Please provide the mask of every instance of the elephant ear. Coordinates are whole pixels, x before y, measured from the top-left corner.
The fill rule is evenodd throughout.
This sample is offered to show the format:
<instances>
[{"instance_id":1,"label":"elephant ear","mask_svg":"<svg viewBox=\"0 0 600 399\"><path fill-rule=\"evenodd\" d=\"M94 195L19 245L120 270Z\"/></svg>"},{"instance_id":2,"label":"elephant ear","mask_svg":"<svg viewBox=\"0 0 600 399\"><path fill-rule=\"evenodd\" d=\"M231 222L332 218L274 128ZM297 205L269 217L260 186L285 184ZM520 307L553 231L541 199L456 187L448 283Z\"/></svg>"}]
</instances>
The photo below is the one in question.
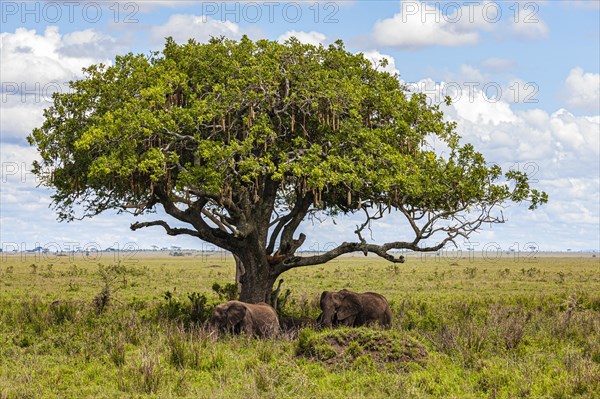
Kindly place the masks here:
<instances>
[{"instance_id":1,"label":"elephant ear","mask_svg":"<svg viewBox=\"0 0 600 399\"><path fill-rule=\"evenodd\" d=\"M352 294L350 295L345 295L337 311L337 320L343 320L351 316L355 316L359 313L361 309L361 305L359 300L357 296Z\"/></svg>"},{"instance_id":2,"label":"elephant ear","mask_svg":"<svg viewBox=\"0 0 600 399\"><path fill-rule=\"evenodd\" d=\"M246 314L247 310L246 306L238 302L232 303L227 311L227 318L228 322L231 326L235 326L239 324L244 318Z\"/></svg>"}]
</instances>

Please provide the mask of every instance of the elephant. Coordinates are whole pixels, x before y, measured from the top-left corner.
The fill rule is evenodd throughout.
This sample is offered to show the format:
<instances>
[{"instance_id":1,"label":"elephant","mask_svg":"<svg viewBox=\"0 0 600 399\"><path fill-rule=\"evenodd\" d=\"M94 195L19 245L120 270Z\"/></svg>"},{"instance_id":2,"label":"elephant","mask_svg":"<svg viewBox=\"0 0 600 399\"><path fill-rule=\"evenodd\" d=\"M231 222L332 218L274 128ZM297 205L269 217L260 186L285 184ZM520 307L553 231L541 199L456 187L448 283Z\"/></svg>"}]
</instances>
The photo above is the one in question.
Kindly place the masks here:
<instances>
[{"instance_id":1,"label":"elephant","mask_svg":"<svg viewBox=\"0 0 600 399\"><path fill-rule=\"evenodd\" d=\"M273 307L263 302L257 304L253 304L232 300L217 306L214 311L210 323L222 331L227 331L236 334L244 333L248 336L252 336L267 337L279 333L280 330L278 317Z\"/></svg>"},{"instance_id":2,"label":"elephant","mask_svg":"<svg viewBox=\"0 0 600 399\"><path fill-rule=\"evenodd\" d=\"M344 289L338 292L334 292L324 291L321 296L320 305L323 313L319 316L318 323L320 326L328 328L338 326L357 326L368 325L377 322L381 326L387 329L391 328L392 320L392 314L387 299L379 294L370 292L364 293L355 293Z\"/></svg>"}]
</instances>

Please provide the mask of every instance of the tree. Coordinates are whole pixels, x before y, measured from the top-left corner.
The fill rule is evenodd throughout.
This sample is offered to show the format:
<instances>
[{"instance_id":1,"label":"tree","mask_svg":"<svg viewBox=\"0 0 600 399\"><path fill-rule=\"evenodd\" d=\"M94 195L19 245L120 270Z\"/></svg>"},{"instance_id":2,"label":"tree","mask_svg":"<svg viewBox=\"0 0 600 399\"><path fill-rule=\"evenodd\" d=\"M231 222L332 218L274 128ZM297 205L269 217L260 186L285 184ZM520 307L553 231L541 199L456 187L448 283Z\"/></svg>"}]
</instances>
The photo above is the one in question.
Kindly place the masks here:
<instances>
[{"instance_id":1,"label":"tree","mask_svg":"<svg viewBox=\"0 0 600 399\"><path fill-rule=\"evenodd\" d=\"M164 49L149 56L128 54L116 57L114 66L94 65L84 69L84 79L70 82L71 92L55 94L41 127L33 131L28 140L38 148L42 160L33 167L46 185L55 189L52 199L60 220L84 219L110 209L141 215L161 209L186 227L175 227L167 220L135 222L131 230L160 225L170 235L190 235L231 252L236 257L242 300L252 302L267 300L277 276L292 268L321 264L352 251L372 252L391 262L404 262L404 258L391 255L390 250L436 251L459 237L467 237L486 223L502 223L504 218L493 211L508 201L529 202L531 210L548 200L546 194L531 188L527 176L517 171L502 172L498 165L489 166L470 144L461 145L453 123L445 122L438 105L429 105L422 93L409 96L397 77L380 71L361 55L347 52L341 41L327 47L302 44L293 38L284 44L266 40L252 41L245 37L238 41L215 38L204 44L193 41L180 45L168 38ZM326 252L303 257L296 254L306 237L296 232L305 218L337 217L356 213L365 215L364 223L356 227L356 242L345 242ZM404 215L414 240L374 244L364 238L364 229L393 210ZM436 154L428 143L432 137L449 147L446 158ZM436 245L424 245L435 238Z\"/></svg>"}]
</instances>

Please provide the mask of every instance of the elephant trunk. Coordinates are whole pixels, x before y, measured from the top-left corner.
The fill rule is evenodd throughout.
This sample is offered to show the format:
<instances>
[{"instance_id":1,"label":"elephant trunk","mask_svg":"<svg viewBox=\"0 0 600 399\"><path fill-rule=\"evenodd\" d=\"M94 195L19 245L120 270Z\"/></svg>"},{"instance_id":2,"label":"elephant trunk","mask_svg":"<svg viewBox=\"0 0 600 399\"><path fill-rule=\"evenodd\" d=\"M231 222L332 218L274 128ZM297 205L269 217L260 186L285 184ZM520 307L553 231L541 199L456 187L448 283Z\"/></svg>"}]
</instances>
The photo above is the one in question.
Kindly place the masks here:
<instances>
[{"instance_id":1,"label":"elephant trunk","mask_svg":"<svg viewBox=\"0 0 600 399\"><path fill-rule=\"evenodd\" d=\"M333 319L335 316L335 312L331 309L326 309L328 308L324 309L322 314L320 317L321 320L320 323L321 326L327 328L331 328L333 323Z\"/></svg>"},{"instance_id":2,"label":"elephant trunk","mask_svg":"<svg viewBox=\"0 0 600 399\"><path fill-rule=\"evenodd\" d=\"M326 328L331 328L334 322L334 318L336 313L336 309L335 300L332 293L325 290L321 295L320 301L320 305L322 312L321 316L319 318L319 326Z\"/></svg>"}]
</instances>

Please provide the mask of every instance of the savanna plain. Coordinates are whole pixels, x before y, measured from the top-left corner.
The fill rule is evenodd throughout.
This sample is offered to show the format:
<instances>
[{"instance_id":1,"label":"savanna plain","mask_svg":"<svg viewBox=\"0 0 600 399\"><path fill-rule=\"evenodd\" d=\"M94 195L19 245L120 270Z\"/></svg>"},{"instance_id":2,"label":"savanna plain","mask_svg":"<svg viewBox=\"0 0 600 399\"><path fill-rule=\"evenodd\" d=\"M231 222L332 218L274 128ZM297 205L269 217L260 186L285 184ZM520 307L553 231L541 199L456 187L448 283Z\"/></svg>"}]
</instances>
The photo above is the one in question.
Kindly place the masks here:
<instances>
[{"instance_id":1,"label":"savanna plain","mask_svg":"<svg viewBox=\"0 0 600 399\"><path fill-rule=\"evenodd\" d=\"M600 258L585 253L579 256L523 257L508 252L497 258L421 256L409 255L405 264L391 264L374 257L343 257L322 266L303 268L284 273L277 307L281 315L316 318L320 312L318 299L323 290L377 291L388 298L393 314L393 329L363 328L321 330L306 329L263 340L215 333L205 324L215 305L235 296L233 259L220 254L147 252L142 254L112 253L52 255L48 254L0 254L0 398L473 398L600 398Z\"/></svg>"}]
</instances>

